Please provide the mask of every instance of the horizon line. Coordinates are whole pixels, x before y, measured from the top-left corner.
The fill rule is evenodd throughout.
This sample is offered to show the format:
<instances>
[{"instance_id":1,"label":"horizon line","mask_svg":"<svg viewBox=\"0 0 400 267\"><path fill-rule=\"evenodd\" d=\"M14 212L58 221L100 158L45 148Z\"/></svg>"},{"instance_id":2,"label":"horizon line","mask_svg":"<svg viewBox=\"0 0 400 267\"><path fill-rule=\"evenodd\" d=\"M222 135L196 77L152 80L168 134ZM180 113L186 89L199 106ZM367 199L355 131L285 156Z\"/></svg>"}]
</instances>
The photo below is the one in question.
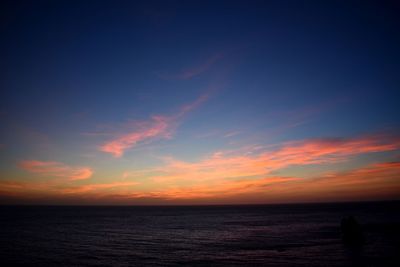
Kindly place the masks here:
<instances>
[{"instance_id":1,"label":"horizon line","mask_svg":"<svg viewBox=\"0 0 400 267\"><path fill-rule=\"evenodd\" d=\"M393 199L389 200L368 200L346 201L330 201L310 202L291 202L269 203L257 203L225 204L156 204L158 205L150 204L141 204L137 205L133 204L1 204L0 202L0 207L32 207L36 206L45 207L214 207L220 207L227 206L225 207L234 206L268 206L291 205L302 205L325 204L327 205L332 204L356 204L377 203L400 202L400 199Z\"/></svg>"}]
</instances>

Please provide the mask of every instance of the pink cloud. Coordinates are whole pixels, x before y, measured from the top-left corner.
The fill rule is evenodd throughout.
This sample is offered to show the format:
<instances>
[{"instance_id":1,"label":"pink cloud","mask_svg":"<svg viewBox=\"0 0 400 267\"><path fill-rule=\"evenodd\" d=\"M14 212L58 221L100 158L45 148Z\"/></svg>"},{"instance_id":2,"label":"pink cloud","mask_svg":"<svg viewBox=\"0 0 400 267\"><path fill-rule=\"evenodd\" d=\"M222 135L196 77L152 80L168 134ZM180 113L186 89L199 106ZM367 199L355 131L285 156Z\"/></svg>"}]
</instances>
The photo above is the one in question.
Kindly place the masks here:
<instances>
[{"instance_id":1,"label":"pink cloud","mask_svg":"<svg viewBox=\"0 0 400 267\"><path fill-rule=\"evenodd\" d=\"M355 138L335 138L315 139L303 141L288 142L280 149L271 153L265 153L261 156L270 162L273 162L277 169L290 165L302 165L335 162L344 159L349 156L360 154L379 152L390 151L395 150L400 148L400 138L396 137L381 135L372 135Z\"/></svg>"},{"instance_id":2,"label":"pink cloud","mask_svg":"<svg viewBox=\"0 0 400 267\"><path fill-rule=\"evenodd\" d=\"M180 108L179 112L171 116L159 115L151 117L150 120L135 123L136 129L130 132L122 134L110 141L100 146L99 150L111 154L115 157L121 157L127 149L131 149L140 142L161 139L166 139L171 138L175 129L184 115L196 108L208 99L208 94L204 94L190 104L185 105Z\"/></svg>"},{"instance_id":3,"label":"pink cloud","mask_svg":"<svg viewBox=\"0 0 400 267\"><path fill-rule=\"evenodd\" d=\"M64 164L60 162L50 161L25 160L20 162L19 162L18 166L23 169L30 172L40 174L45 176L64 177L70 180L80 180L87 179L91 177L93 173L92 169L88 167L72 167Z\"/></svg>"},{"instance_id":4,"label":"pink cloud","mask_svg":"<svg viewBox=\"0 0 400 267\"><path fill-rule=\"evenodd\" d=\"M119 137L106 143L100 147L100 150L104 152L110 153L116 157L120 157L123 155L124 151L135 146L138 142L151 139L158 138L170 138L174 121L167 117L157 116L153 116L150 121L144 122L141 128L133 132L119 136Z\"/></svg>"}]
</instances>

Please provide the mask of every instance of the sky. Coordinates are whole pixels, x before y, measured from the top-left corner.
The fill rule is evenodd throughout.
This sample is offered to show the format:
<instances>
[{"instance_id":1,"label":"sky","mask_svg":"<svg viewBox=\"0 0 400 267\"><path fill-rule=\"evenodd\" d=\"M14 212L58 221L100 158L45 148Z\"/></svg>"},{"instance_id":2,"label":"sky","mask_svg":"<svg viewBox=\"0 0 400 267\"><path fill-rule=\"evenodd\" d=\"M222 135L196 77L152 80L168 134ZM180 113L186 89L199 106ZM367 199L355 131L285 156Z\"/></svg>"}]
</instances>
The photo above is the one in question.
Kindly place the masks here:
<instances>
[{"instance_id":1,"label":"sky","mask_svg":"<svg viewBox=\"0 0 400 267\"><path fill-rule=\"evenodd\" d=\"M0 204L137 205L247 204L384 200L400 199L400 51L400 4L394 1L78 1L2 1L0 48L1 59L0 136Z\"/></svg>"}]
</instances>

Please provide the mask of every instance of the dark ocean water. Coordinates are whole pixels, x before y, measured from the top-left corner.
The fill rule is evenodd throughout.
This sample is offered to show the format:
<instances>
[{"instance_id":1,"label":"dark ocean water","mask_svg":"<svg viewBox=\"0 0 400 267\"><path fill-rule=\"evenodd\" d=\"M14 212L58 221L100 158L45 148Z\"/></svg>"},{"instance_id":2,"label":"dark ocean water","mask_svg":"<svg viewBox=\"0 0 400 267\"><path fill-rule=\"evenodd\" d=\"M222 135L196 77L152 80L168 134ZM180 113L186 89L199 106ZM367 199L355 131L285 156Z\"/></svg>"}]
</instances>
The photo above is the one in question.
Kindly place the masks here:
<instances>
[{"instance_id":1,"label":"dark ocean water","mask_svg":"<svg viewBox=\"0 0 400 267\"><path fill-rule=\"evenodd\" d=\"M18 206L0 206L0 266L7 266L308 266L400 266L400 202L369 203L235 206L142 207L138 207ZM363 227L366 243L360 247L348 247L341 242L340 223L342 216L354 215Z\"/></svg>"}]
</instances>

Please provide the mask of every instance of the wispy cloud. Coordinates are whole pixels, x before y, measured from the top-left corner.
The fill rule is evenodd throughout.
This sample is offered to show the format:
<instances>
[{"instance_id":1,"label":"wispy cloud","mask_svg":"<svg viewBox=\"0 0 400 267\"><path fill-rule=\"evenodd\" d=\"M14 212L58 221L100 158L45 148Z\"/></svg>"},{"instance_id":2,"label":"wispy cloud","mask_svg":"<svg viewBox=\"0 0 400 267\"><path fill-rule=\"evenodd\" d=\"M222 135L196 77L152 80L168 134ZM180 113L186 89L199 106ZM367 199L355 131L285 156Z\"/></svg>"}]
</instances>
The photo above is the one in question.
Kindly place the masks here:
<instances>
[{"instance_id":1,"label":"wispy cloud","mask_svg":"<svg viewBox=\"0 0 400 267\"><path fill-rule=\"evenodd\" d=\"M110 200L112 195L116 194L120 196L125 195L129 195L135 185L139 184L136 182L115 182L79 185L68 185L58 182L49 182L27 181L23 182L9 181L0 181L0 197L12 197L23 199L48 199L59 200L63 198L70 202L74 198L78 199L95 200L99 198L104 198Z\"/></svg>"},{"instance_id":2,"label":"wispy cloud","mask_svg":"<svg viewBox=\"0 0 400 267\"><path fill-rule=\"evenodd\" d=\"M92 184L64 188L60 191L65 194L76 194L99 192L99 191L103 192L109 190L111 190L117 188L129 188L131 187L140 184L137 182L111 182L113 183Z\"/></svg>"},{"instance_id":3,"label":"wispy cloud","mask_svg":"<svg viewBox=\"0 0 400 267\"><path fill-rule=\"evenodd\" d=\"M367 136L351 139L338 138L326 139L319 139L291 142L286 143L278 149L271 151L258 152L256 155L242 151L239 155L232 152L227 153L221 152L215 153L209 157L197 162L187 162L171 158L166 159L166 165L158 169L160 175L153 177L154 181L159 182L170 183L183 180L190 181L209 181L218 180L229 178L255 177L269 174L273 171L279 170L289 166L298 165L304 165L330 163L342 161L353 155L376 152L389 151L400 148L400 139L396 138L382 138L382 136Z\"/></svg>"},{"instance_id":4,"label":"wispy cloud","mask_svg":"<svg viewBox=\"0 0 400 267\"><path fill-rule=\"evenodd\" d=\"M309 179L301 179L288 183L283 188L276 188L271 193L271 197L278 199L287 199L287 201L292 201L296 199L306 201L318 201L322 200L326 201L349 200L376 199L396 199L400 197L400 183L398 179L400 171L400 162L385 162L383 163L373 164L368 166L343 172L333 172ZM277 194L274 196L274 191Z\"/></svg>"},{"instance_id":5,"label":"wispy cloud","mask_svg":"<svg viewBox=\"0 0 400 267\"><path fill-rule=\"evenodd\" d=\"M200 184L189 186L174 186L163 190L150 192L147 196L172 200L181 199L191 199L214 198L218 199L223 197L232 196L248 193L258 193L261 191L265 191L266 187L278 184L283 184L292 181L298 180L298 178L290 177L265 177L267 178L253 179L227 180L222 180L217 183L209 184Z\"/></svg>"},{"instance_id":6,"label":"wispy cloud","mask_svg":"<svg viewBox=\"0 0 400 267\"><path fill-rule=\"evenodd\" d=\"M169 116L163 115L152 116L148 121L137 122L135 130L129 132L120 134L115 138L100 146L99 150L111 154L115 157L121 157L127 149L131 149L140 142L171 138L177 126L182 118L189 112L201 105L208 98L208 94L204 94L191 103L182 106L177 113Z\"/></svg>"},{"instance_id":7,"label":"wispy cloud","mask_svg":"<svg viewBox=\"0 0 400 267\"><path fill-rule=\"evenodd\" d=\"M20 162L19 162L18 166L23 169L30 172L40 174L44 176L62 177L66 178L70 180L80 180L87 179L91 177L93 173L92 169L88 167L72 167L60 162L50 161L25 160Z\"/></svg>"},{"instance_id":8,"label":"wispy cloud","mask_svg":"<svg viewBox=\"0 0 400 267\"><path fill-rule=\"evenodd\" d=\"M199 161L190 162L169 158L165 158L165 165L146 170L136 170L124 172L120 181L113 181L106 183L93 183L82 185L73 185L58 181L48 183L0 181L0 196L21 197L31 195L85 199L89 201L112 201L112 203L154 203L188 203L192 201L199 203L251 203L342 200L363 199L386 199L400 196L400 184L398 177L400 170L400 162L389 162L379 163L347 171L325 172L321 174L311 175L306 178L293 175L276 175L275 171L294 165L327 164L348 160L360 154L400 150L400 138L396 136L380 135L370 135L353 138L338 138L305 140L284 143L279 147L259 148L255 150L249 147L252 152L247 154L245 150L222 152L217 152ZM86 172L84 167L70 167L58 162L24 161L18 165L31 172L49 176L64 177L73 180L90 176L92 171ZM140 184L134 180L140 177Z\"/></svg>"},{"instance_id":9,"label":"wispy cloud","mask_svg":"<svg viewBox=\"0 0 400 267\"><path fill-rule=\"evenodd\" d=\"M162 116L153 116L150 120L142 123L140 128L132 132L122 135L117 138L110 141L104 144L99 149L104 152L109 153L116 157L120 157L123 155L124 151L135 146L139 142L152 139L161 138L170 138L174 127L174 122L171 118Z\"/></svg>"},{"instance_id":10,"label":"wispy cloud","mask_svg":"<svg viewBox=\"0 0 400 267\"><path fill-rule=\"evenodd\" d=\"M143 199L147 201L155 200L155 203L193 203L229 203L264 203L306 201L329 201L375 199L384 199L399 198L400 183L398 177L400 170L400 162L387 162L385 163L373 164L368 166L344 172L336 172L325 174L311 178L306 178L275 176L249 179L244 178L238 179L224 179L217 182L188 185L172 185L161 189L142 192L133 190L122 192L115 191L113 194L101 191L93 195L102 197L106 199L111 197L118 202L123 203L135 203Z\"/></svg>"},{"instance_id":11,"label":"wispy cloud","mask_svg":"<svg viewBox=\"0 0 400 267\"><path fill-rule=\"evenodd\" d=\"M217 202L225 199L229 203L257 203L280 202L307 201L317 201L375 199L388 199L400 197L400 184L398 177L400 170L400 162L390 162L386 163L375 164L361 168L352 170L345 172L335 172L308 179L292 177L269 177L257 179L226 180L210 185L202 184L190 186L178 186L159 191L152 192L149 196L171 200L188 200L209 199Z\"/></svg>"},{"instance_id":12,"label":"wispy cloud","mask_svg":"<svg viewBox=\"0 0 400 267\"><path fill-rule=\"evenodd\" d=\"M385 162L343 172L333 172L320 175L313 178L306 178L274 176L248 179L244 178L238 179L225 179L212 183L203 183L191 185L173 185L156 190L140 191L135 188L139 184L135 182L116 182L97 184L91 184L79 186L63 186L45 183L0 181L0 196L5 198L26 199L45 198L71 201L71 196L75 199L84 199L90 203L117 203L121 204L136 203L190 203L194 201L198 203L268 203L278 202L350 200L375 199L391 199L400 197L400 183L398 177L400 170L400 162Z\"/></svg>"},{"instance_id":13,"label":"wispy cloud","mask_svg":"<svg viewBox=\"0 0 400 267\"><path fill-rule=\"evenodd\" d=\"M241 131L232 131L225 133L223 136L224 138L228 138L239 135L240 133L241 135Z\"/></svg>"},{"instance_id":14,"label":"wispy cloud","mask_svg":"<svg viewBox=\"0 0 400 267\"><path fill-rule=\"evenodd\" d=\"M187 80L199 75L205 72L210 69L213 65L224 57L224 53L218 53L208 58L201 63L195 66L181 70L180 72L175 74L163 73L159 74L159 77L163 79L170 79Z\"/></svg>"}]
</instances>

